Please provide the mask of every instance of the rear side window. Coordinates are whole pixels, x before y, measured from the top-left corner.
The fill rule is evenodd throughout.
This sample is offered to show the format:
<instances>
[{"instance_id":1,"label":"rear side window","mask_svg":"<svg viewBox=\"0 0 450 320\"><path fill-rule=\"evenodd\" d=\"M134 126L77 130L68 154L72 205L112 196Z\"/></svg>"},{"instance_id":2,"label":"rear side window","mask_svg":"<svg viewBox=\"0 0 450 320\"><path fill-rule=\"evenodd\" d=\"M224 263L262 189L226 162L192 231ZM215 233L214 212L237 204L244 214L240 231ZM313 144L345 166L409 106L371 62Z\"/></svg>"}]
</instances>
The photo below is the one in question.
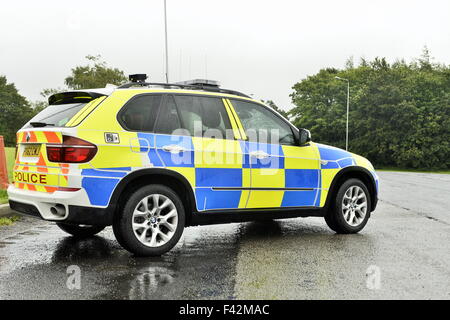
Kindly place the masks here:
<instances>
[{"instance_id":1,"label":"rear side window","mask_svg":"<svg viewBox=\"0 0 450 320\"><path fill-rule=\"evenodd\" d=\"M182 127L188 131L191 136L202 136L206 133L217 138L226 138L226 130L231 128L231 127L222 99L213 97L190 96L176 95L175 98L176 104L180 113Z\"/></svg>"},{"instance_id":2,"label":"rear side window","mask_svg":"<svg viewBox=\"0 0 450 320\"><path fill-rule=\"evenodd\" d=\"M120 112L118 117L120 122L126 129L134 131L145 131L149 132L153 130L158 111L161 101L161 95L141 95L143 96L138 96L129 101L125 106Z\"/></svg>"},{"instance_id":3,"label":"rear side window","mask_svg":"<svg viewBox=\"0 0 450 320\"><path fill-rule=\"evenodd\" d=\"M28 128L33 127L29 124L32 122L39 122L47 124L49 126L62 127L71 120L73 116L79 112L87 103L72 103L70 104L50 105L44 109L30 120L23 128Z\"/></svg>"}]
</instances>

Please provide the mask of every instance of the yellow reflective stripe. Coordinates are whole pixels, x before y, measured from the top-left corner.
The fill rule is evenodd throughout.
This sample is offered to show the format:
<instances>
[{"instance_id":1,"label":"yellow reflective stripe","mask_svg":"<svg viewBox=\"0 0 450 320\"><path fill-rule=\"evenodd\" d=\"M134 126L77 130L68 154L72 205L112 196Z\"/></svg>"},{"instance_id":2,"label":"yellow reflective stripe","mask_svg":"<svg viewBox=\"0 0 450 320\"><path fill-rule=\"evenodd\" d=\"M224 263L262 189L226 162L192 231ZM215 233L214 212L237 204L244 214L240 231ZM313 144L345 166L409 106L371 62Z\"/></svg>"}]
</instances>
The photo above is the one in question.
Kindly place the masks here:
<instances>
[{"instance_id":1,"label":"yellow reflective stripe","mask_svg":"<svg viewBox=\"0 0 450 320\"><path fill-rule=\"evenodd\" d=\"M227 99L227 102L232 113L234 117L239 128L240 133L243 140L247 140L247 136L246 135L245 130L236 112L235 111L233 106L230 100Z\"/></svg>"},{"instance_id":2,"label":"yellow reflective stripe","mask_svg":"<svg viewBox=\"0 0 450 320\"><path fill-rule=\"evenodd\" d=\"M237 124L232 112L227 102L227 99L222 99L222 100L224 104L230 121L234 135L236 139L241 139L241 136L238 124Z\"/></svg>"},{"instance_id":3,"label":"yellow reflective stripe","mask_svg":"<svg viewBox=\"0 0 450 320\"><path fill-rule=\"evenodd\" d=\"M87 104L65 125L66 127L75 126L77 125L94 109L107 97L103 96L93 100Z\"/></svg>"}]
</instances>

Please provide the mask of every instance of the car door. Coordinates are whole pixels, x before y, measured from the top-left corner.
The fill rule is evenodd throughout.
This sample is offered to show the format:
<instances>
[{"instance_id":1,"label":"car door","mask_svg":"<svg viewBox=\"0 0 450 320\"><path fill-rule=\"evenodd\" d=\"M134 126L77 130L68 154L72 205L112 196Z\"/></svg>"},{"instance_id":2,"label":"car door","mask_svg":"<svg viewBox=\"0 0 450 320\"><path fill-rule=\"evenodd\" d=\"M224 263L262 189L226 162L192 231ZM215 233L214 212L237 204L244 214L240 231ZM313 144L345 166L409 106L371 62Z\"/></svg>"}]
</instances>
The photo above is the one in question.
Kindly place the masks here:
<instances>
[{"instance_id":1,"label":"car door","mask_svg":"<svg viewBox=\"0 0 450 320\"><path fill-rule=\"evenodd\" d=\"M259 208L304 207L319 206L320 198L320 163L317 148L313 143L303 146L298 146L293 130L295 130L286 120L264 105L248 101L236 99L230 99L230 104L239 118L241 125L248 139L243 142L245 156L247 160L243 168L250 171L251 186L246 206L248 209Z\"/></svg>"},{"instance_id":2,"label":"car door","mask_svg":"<svg viewBox=\"0 0 450 320\"><path fill-rule=\"evenodd\" d=\"M177 171L188 177L195 192L197 209L201 211L208 210L235 209L246 204L242 199L242 187L249 187L249 182L242 175L243 154L240 143L236 138L227 110L222 99L218 97L210 96L180 93L167 96L165 107L161 111L155 130L156 136L155 144L159 154L166 168ZM170 119L164 118L167 113L175 115ZM163 127L170 124L171 134Z\"/></svg>"}]
</instances>

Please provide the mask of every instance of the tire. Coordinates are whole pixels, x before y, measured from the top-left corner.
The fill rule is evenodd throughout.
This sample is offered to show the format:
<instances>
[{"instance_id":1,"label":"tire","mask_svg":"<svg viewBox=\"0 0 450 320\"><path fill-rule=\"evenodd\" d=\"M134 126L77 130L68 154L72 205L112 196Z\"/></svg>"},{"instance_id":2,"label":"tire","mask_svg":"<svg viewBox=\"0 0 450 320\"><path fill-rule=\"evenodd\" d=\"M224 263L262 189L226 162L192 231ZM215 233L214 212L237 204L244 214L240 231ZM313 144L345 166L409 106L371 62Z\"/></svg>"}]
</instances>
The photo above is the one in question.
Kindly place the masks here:
<instances>
[{"instance_id":1,"label":"tire","mask_svg":"<svg viewBox=\"0 0 450 320\"><path fill-rule=\"evenodd\" d=\"M113 222L113 231L118 242L124 248L137 256L159 256L171 250L176 244L180 238L183 232L185 224L185 216L184 207L178 195L171 189L163 185L154 184L145 186L131 193L123 207L116 215Z\"/></svg>"},{"instance_id":2,"label":"tire","mask_svg":"<svg viewBox=\"0 0 450 320\"><path fill-rule=\"evenodd\" d=\"M337 228L336 223L333 218L334 218L334 212L331 208L327 213L324 218L326 222L326 223L330 229L336 232Z\"/></svg>"},{"instance_id":3,"label":"tire","mask_svg":"<svg viewBox=\"0 0 450 320\"><path fill-rule=\"evenodd\" d=\"M106 226L86 226L69 224L61 223L56 223L59 228L69 234L77 238L84 238L91 237L102 231L105 227Z\"/></svg>"},{"instance_id":4,"label":"tire","mask_svg":"<svg viewBox=\"0 0 450 320\"><path fill-rule=\"evenodd\" d=\"M340 234L350 234L360 232L365 226L370 216L371 201L369 192L365 184L358 179L353 178L344 182L339 188L336 194L332 205L325 216L325 220L330 229Z\"/></svg>"}]
</instances>

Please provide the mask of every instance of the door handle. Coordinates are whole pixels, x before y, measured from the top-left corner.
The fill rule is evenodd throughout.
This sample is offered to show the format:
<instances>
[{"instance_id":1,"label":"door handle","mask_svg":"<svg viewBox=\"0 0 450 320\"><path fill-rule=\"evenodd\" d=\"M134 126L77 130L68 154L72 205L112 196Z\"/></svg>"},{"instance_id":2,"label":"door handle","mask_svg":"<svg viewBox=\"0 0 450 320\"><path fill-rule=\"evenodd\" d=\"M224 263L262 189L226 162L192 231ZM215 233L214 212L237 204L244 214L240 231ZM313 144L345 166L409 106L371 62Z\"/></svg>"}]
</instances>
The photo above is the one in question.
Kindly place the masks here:
<instances>
[{"instance_id":1,"label":"door handle","mask_svg":"<svg viewBox=\"0 0 450 320\"><path fill-rule=\"evenodd\" d=\"M258 159L265 159L269 157L269 154L266 153L262 151L258 150L259 151L250 152L250 156Z\"/></svg>"},{"instance_id":2,"label":"door handle","mask_svg":"<svg viewBox=\"0 0 450 320\"><path fill-rule=\"evenodd\" d=\"M163 146L162 149L167 152L173 153L174 154L183 152L188 151L185 148L178 145L165 145L167 146Z\"/></svg>"}]
</instances>

